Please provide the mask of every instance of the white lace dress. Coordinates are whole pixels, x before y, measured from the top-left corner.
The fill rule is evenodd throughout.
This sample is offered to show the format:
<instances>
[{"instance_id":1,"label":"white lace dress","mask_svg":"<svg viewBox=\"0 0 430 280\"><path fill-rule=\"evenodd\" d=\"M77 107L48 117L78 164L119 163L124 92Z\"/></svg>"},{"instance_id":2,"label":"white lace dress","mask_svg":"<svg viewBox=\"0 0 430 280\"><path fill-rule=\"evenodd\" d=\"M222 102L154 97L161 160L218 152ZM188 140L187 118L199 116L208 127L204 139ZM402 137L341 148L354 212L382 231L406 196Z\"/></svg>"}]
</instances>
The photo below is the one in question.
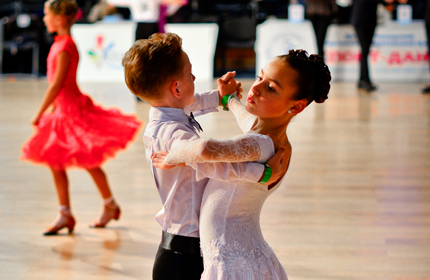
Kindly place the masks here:
<instances>
[{"instance_id":1,"label":"white lace dress","mask_svg":"<svg viewBox=\"0 0 430 280\"><path fill-rule=\"evenodd\" d=\"M286 280L287 276L282 266L271 248L264 239L260 226L260 213L266 198L278 188L280 183L269 190L267 186L257 183L251 183L241 179L231 181L222 181L210 180L204 192L200 216L200 231L201 245L204 261L204 270L201 279L212 280ZM166 164L176 164L184 162L192 166L194 162L217 161L256 161L264 163L274 155L274 146L270 137L251 132L229 140L199 139L179 148L171 150L165 160ZM243 130L248 129L255 119L255 116L249 115L238 100L229 102L229 106L235 114ZM207 176L211 174L201 174Z\"/></svg>"}]
</instances>

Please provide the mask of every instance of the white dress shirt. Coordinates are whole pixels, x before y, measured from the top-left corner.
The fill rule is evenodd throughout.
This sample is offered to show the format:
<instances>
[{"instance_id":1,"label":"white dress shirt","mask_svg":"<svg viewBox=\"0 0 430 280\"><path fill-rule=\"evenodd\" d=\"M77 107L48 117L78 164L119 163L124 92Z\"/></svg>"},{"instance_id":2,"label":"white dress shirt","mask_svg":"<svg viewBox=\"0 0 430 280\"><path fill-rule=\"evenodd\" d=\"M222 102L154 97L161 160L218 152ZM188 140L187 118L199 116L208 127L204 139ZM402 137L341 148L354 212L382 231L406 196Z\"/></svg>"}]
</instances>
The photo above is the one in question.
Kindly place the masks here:
<instances>
[{"instance_id":1,"label":"white dress shirt","mask_svg":"<svg viewBox=\"0 0 430 280\"><path fill-rule=\"evenodd\" d=\"M195 103L184 110L165 107L152 107L149 112L149 122L145 128L144 139L147 160L155 181L163 206L156 216L156 220L161 226L163 230L173 234L192 237L199 237L199 218L202 195L208 181L208 176L214 179L223 180L238 178L245 178L252 182L257 182L263 173L264 165L256 163L211 163L193 164L193 166L177 167L167 170L163 170L153 167L150 157L152 152L169 151L172 147L177 147L191 140L199 138L197 125L185 112L192 111L195 116L217 111L219 100L219 92L215 90L195 95Z\"/></svg>"},{"instance_id":2,"label":"white dress shirt","mask_svg":"<svg viewBox=\"0 0 430 280\"><path fill-rule=\"evenodd\" d=\"M114 6L123 7L129 7L130 11L133 21L140 22L158 22L160 6L161 2L160 0L107 0L108 3Z\"/></svg>"}]
</instances>

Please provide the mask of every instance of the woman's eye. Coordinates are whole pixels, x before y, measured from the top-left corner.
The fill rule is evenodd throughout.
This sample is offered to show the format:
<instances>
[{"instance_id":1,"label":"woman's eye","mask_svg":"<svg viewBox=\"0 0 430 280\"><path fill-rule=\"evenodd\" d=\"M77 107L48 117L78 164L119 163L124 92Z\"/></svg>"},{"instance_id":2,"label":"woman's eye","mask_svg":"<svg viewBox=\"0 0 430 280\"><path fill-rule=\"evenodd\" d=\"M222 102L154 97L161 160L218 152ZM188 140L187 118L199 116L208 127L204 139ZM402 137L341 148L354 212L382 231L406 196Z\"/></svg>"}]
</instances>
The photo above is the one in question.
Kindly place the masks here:
<instances>
[{"instance_id":1,"label":"woman's eye","mask_svg":"<svg viewBox=\"0 0 430 280\"><path fill-rule=\"evenodd\" d=\"M261 81L262 80L261 76L256 76L256 79Z\"/></svg>"},{"instance_id":2,"label":"woman's eye","mask_svg":"<svg viewBox=\"0 0 430 280\"><path fill-rule=\"evenodd\" d=\"M269 85L268 87L270 91L275 92L275 90Z\"/></svg>"}]
</instances>

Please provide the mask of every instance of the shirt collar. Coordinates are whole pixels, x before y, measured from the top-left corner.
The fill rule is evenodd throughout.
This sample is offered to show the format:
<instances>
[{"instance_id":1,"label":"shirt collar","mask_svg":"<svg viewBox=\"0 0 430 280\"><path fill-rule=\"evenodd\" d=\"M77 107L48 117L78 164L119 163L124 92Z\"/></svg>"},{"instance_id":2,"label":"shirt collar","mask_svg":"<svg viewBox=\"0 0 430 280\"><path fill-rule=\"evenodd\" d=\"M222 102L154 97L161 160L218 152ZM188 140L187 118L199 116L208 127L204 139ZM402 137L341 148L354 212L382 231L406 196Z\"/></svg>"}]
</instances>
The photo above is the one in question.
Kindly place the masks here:
<instances>
[{"instance_id":1,"label":"shirt collar","mask_svg":"<svg viewBox=\"0 0 430 280\"><path fill-rule=\"evenodd\" d=\"M169 121L188 122L188 118L189 118L182 109L177 108L163 107L151 107L149 113L150 122L151 121Z\"/></svg>"},{"instance_id":2,"label":"shirt collar","mask_svg":"<svg viewBox=\"0 0 430 280\"><path fill-rule=\"evenodd\" d=\"M192 127L198 132L201 131L197 122L196 122L187 115L186 114L183 110L178 108L162 107L151 107L149 113L149 121L172 121L179 122L187 124Z\"/></svg>"}]
</instances>

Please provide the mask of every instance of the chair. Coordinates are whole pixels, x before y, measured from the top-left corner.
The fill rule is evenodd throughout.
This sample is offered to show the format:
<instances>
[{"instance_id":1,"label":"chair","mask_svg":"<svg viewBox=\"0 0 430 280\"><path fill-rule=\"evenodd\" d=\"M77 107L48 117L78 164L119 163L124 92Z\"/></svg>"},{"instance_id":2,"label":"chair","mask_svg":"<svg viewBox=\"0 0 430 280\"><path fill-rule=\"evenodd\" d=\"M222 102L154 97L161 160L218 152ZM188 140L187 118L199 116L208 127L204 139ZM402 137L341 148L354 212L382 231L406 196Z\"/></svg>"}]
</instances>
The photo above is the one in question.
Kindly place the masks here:
<instances>
[{"instance_id":1,"label":"chair","mask_svg":"<svg viewBox=\"0 0 430 280\"><path fill-rule=\"evenodd\" d=\"M21 14L3 18L2 39L3 42L0 50L3 56L4 51L9 51L12 56L16 57L24 51L32 50L32 67L31 74L37 78L39 75L39 54L40 44L43 37L44 27L42 19L35 15ZM0 74L3 74L3 60L0 66Z\"/></svg>"},{"instance_id":2,"label":"chair","mask_svg":"<svg viewBox=\"0 0 430 280\"><path fill-rule=\"evenodd\" d=\"M44 13L44 5L46 0L21 0L22 2L22 12L28 14L32 14L43 15Z\"/></svg>"},{"instance_id":3,"label":"chair","mask_svg":"<svg viewBox=\"0 0 430 280\"><path fill-rule=\"evenodd\" d=\"M235 17L227 18L222 19L219 25L220 28L218 45L221 53L222 65L221 65L223 74L226 70L226 53L227 49L231 48L238 49L248 49L253 48L256 40L256 31L257 21L254 17L244 16L239 17Z\"/></svg>"},{"instance_id":4,"label":"chair","mask_svg":"<svg viewBox=\"0 0 430 280\"><path fill-rule=\"evenodd\" d=\"M214 10L219 17L218 23L219 27L219 34L217 48L218 52L218 56L221 60L221 68L223 74L226 70L227 51L233 49L251 49L253 50L256 38L256 30L257 22L255 1L247 0L215 0Z\"/></svg>"},{"instance_id":5,"label":"chair","mask_svg":"<svg viewBox=\"0 0 430 280\"><path fill-rule=\"evenodd\" d=\"M1 4L0 5L0 19L6 16L10 16L18 13L20 9L20 2L16 0L0 0Z\"/></svg>"}]
</instances>

